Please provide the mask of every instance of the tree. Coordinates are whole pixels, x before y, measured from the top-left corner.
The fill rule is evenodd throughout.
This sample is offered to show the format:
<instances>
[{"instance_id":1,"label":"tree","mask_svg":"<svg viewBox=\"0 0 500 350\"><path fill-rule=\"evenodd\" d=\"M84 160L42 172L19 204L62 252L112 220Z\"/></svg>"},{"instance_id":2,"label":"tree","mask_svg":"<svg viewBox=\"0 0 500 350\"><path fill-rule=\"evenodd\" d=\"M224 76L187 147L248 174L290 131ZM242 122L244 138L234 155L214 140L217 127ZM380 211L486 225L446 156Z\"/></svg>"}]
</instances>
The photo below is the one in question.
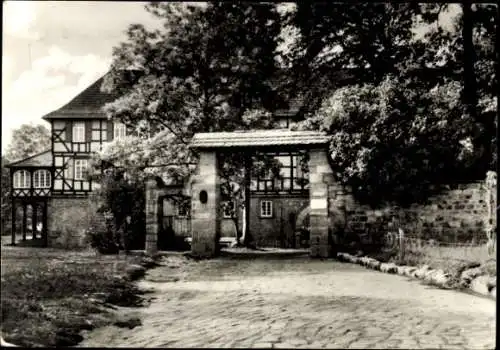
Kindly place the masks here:
<instances>
[{"instance_id":1,"label":"tree","mask_svg":"<svg viewBox=\"0 0 500 350\"><path fill-rule=\"evenodd\" d=\"M288 60L292 67L295 77L288 88L303 95L305 103L302 113L306 115L318 109L323 99L330 95L333 90L347 84L366 83L378 84L389 74L398 74L405 65L412 62L417 49L421 51L423 47L410 44L413 37L413 25L419 5L411 3L392 4L386 3L333 3L326 2L316 3L299 2L295 11L287 16L286 23L298 29L299 36L292 47Z\"/></svg>"},{"instance_id":2,"label":"tree","mask_svg":"<svg viewBox=\"0 0 500 350\"><path fill-rule=\"evenodd\" d=\"M429 45L429 55L424 59L428 62L436 59L431 57L432 53L439 53L439 64L448 71L454 73L454 77L463 87L461 98L464 106L463 115L467 115L471 125L471 137L476 156L472 166L475 176L484 176L487 170L494 170L496 166L496 126L497 96L498 84L495 66L499 60L495 49L496 41L496 30L498 15L498 6L494 4L483 4L462 2L458 5L458 10L451 29L445 31L439 23L439 14L449 8L451 4L432 5L427 3L422 21L430 25L431 29L427 35L426 41Z\"/></svg>"},{"instance_id":3,"label":"tree","mask_svg":"<svg viewBox=\"0 0 500 350\"><path fill-rule=\"evenodd\" d=\"M315 95L304 107L305 122L300 126L324 130L332 136L331 155L340 181L352 186L359 199L377 204L385 201L408 202L423 200L443 183L473 180L483 177L487 168L492 166L496 158L495 152L489 152L495 137L496 80L493 69L495 60L494 48L497 9L495 5L461 5L466 11L458 14L450 31L440 24L440 14L449 8L446 4L299 4L296 12L289 16L289 22L297 26L301 34L291 55L292 66L303 67L312 80L303 80L311 88L306 96ZM352 78L341 82L341 88L332 93L332 87L339 86L339 80L325 72L332 71L337 72L348 67ZM422 23L429 25L428 33L419 40L414 34L415 26ZM356 18L352 13L356 9L365 14Z\"/></svg>"},{"instance_id":4,"label":"tree","mask_svg":"<svg viewBox=\"0 0 500 350\"><path fill-rule=\"evenodd\" d=\"M51 143L50 131L44 125L23 124L18 128L13 130L12 135L12 140L6 150L5 157L12 162L40 153L41 151L50 149Z\"/></svg>"},{"instance_id":5,"label":"tree","mask_svg":"<svg viewBox=\"0 0 500 350\"><path fill-rule=\"evenodd\" d=\"M160 173L165 172L183 182L193 170L187 165L196 161L196 154L186 147L195 132L226 131L271 126L271 113L254 114L250 111L262 108L270 112L283 102L273 86L272 80L276 70L276 51L280 29L280 18L273 3L252 3L234 4L223 2L203 5L152 3L145 6L148 11L165 22L165 31L149 31L139 25L131 25L128 32L128 40L114 49L112 68L103 85L103 89L120 94L119 98L105 107L109 116L135 128L147 124L155 136L149 140L136 137L129 138L120 145L116 143L101 154L101 160L118 162L136 170L138 177L149 171ZM242 166L236 154L232 160L227 156L226 161L232 161L234 166Z\"/></svg>"},{"instance_id":6,"label":"tree","mask_svg":"<svg viewBox=\"0 0 500 350\"><path fill-rule=\"evenodd\" d=\"M366 84L346 87L336 90L323 104L316 114L299 125L301 128L321 130L331 135L330 152L334 172L341 183L350 187L355 195L360 201L376 206L388 202L394 202L405 205L425 200L434 190L438 190L443 178L459 181L456 175L460 175L470 155L470 146L463 140L465 131L460 128L462 121L462 108L459 97L461 92L460 87L453 81L426 92L417 90L413 86L408 87L408 82L390 75L380 85Z\"/></svg>"}]
</instances>

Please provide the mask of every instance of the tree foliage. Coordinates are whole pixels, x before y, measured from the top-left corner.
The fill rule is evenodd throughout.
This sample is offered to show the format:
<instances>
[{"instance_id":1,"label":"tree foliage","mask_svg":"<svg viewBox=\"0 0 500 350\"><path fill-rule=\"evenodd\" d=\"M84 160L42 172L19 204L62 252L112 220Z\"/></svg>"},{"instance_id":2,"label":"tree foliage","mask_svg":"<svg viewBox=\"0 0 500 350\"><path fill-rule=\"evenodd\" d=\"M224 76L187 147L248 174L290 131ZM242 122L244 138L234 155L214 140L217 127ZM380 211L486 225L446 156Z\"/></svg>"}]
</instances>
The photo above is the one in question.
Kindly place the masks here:
<instances>
[{"instance_id":1,"label":"tree foliage","mask_svg":"<svg viewBox=\"0 0 500 350\"><path fill-rule=\"evenodd\" d=\"M451 30L443 30L439 25L438 17L439 9L436 5L426 5L428 15L423 18L426 22L431 24L431 29L427 35L427 42L431 44L428 56L439 51L440 65L455 73L455 79L460 82L463 88L461 98L464 105L464 112L469 118L473 124L472 141L476 154L476 160L473 166L482 176L489 169L496 169L496 134L497 122L496 118L498 85L495 65L498 61L497 51L495 49L498 14L498 6L494 4L486 4L462 2L453 6L459 6L458 15L453 19ZM440 7L442 11L449 8L451 4L444 4Z\"/></svg>"},{"instance_id":2,"label":"tree foliage","mask_svg":"<svg viewBox=\"0 0 500 350\"><path fill-rule=\"evenodd\" d=\"M301 128L321 130L331 135L330 154L332 159L331 163L339 181L351 187L357 198L374 205L384 201L395 201L406 205L423 200L431 193L432 185L442 184L443 177L450 179L457 172L462 175L464 167L460 165L470 159L471 151L463 127L462 108L459 97L461 91L454 81L439 85L422 95L407 86L408 82L389 75L380 85L368 84L350 86L338 89L324 102L316 114L299 125Z\"/></svg>"},{"instance_id":3,"label":"tree foliage","mask_svg":"<svg viewBox=\"0 0 500 350\"><path fill-rule=\"evenodd\" d=\"M451 9L449 4L305 4L299 3L296 11L289 15L288 21L299 28L300 35L291 55L291 64L297 70L302 66L306 76L301 83L291 84L291 89L306 89L306 96L314 96L303 108L304 120L299 127L326 131L333 137L330 147L333 166L340 181L351 186L358 198L376 205L386 201L394 201L403 204L425 199L440 184L481 179L487 170L495 167L496 153L492 146L496 140L496 76L494 70L495 56L494 49L497 6L482 4L462 4L450 28L443 27L441 14ZM343 81L325 73L348 69L351 79ZM415 37L415 29L424 24L428 26L427 32L422 38Z\"/></svg>"},{"instance_id":4,"label":"tree foliage","mask_svg":"<svg viewBox=\"0 0 500 350\"><path fill-rule=\"evenodd\" d=\"M369 3L299 2L295 11L287 16L286 23L297 28L299 36L292 46L288 59L294 72L291 88L305 97L305 113L315 111L321 104L322 100L330 95L338 87L360 83L380 83L387 74L396 74L413 62L418 50L423 51L422 46L408 45L412 38L415 15L419 8L417 4L409 3L394 4L386 3Z\"/></svg>"},{"instance_id":5,"label":"tree foliage","mask_svg":"<svg viewBox=\"0 0 500 350\"><path fill-rule=\"evenodd\" d=\"M211 2L207 4L153 3L145 6L149 12L164 22L164 30L151 31L139 25L130 26L127 40L114 49L113 65L103 87L118 94L119 98L106 107L109 116L141 131L146 125L156 138L134 136L112 144L99 156L101 160L119 161L138 175L148 172L167 173L178 181L188 178L197 155L186 147L194 133L256 128L273 128L271 112L285 106L287 97L301 96L305 103L300 112L304 120L300 127L324 130L332 136L331 148L334 167L340 181L353 187L358 196L370 202L390 201L407 202L424 199L436 184L477 179L496 165L496 97L495 52L497 5L461 3L451 26L446 28L442 22L442 15L457 5L446 4L328 3L296 3L295 10L280 18L275 4ZM249 177L243 172L234 170L257 162L238 155L225 156L222 168L229 193L240 201ZM286 26L295 28L299 34L286 56L279 57L280 31ZM289 69L277 74L278 62L285 62ZM428 26L425 35L417 37L417 29L423 25ZM285 85L277 84L277 77L285 75ZM266 161L266 167L273 168L272 162Z\"/></svg>"},{"instance_id":6,"label":"tree foliage","mask_svg":"<svg viewBox=\"0 0 500 350\"><path fill-rule=\"evenodd\" d=\"M97 211L91 221L95 223L89 227L89 236L94 247L103 251L107 251L116 253L120 249L130 250L137 247L144 242L145 218L144 212L145 200L144 183L123 176L123 170L119 168L109 168L98 176L101 186L93 192L92 200L97 207ZM99 224L99 217L103 217L106 223L105 227Z\"/></svg>"},{"instance_id":7,"label":"tree foliage","mask_svg":"<svg viewBox=\"0 0 500 350\"><path fill-rule=\"evenodd\" d=\"M134 126L145 120L155 131L165 128L177 136L179 142L187 143L194 133L236 129L242 126L242 117L245 111L255 106L273 108L274 94L270 82L275 70L274 56L277 44L275 40L279 31L279 18L272 4L254 4L236 5L228 3L211 3L205 7L180 4L153 3L146 6L148 11L165 21L168 30L151 32L139 25L132 25L128 32L129 39L114 50L114 59L111 71L104 84L105 89L125 92L122 96L106 108L112 117ZM123 74L132 67L138 71L131 90L129 76L135 73Z\"/></svg>"},{"instance_id":8,"label":"tree foliage","mask_svg":"<svg viewBox=\"0 0 500 350\"><path fill-rule=\"evenodd\" d=\"M196 153L187 147L194 133L272 127L272 111L283 103L282 97L277 93L273 81L276 70L276 51L280 29L280 17L274 4L264 3L248 3L236 4L222 2L194 5L180 3L151 3L146 6L147 11L165 22L164 30L150 31L140 25L129 26L127 41L115 48L113 54L114 58L111 70L104 82L103 89L117 93L120 97L106 106L106 111L111 118L137 129L147 125L154 136L150 138L132 136L122 141L114 142L96 156L98 161L106 161L123 166L138 179L146 173L167 174L168 178L178 182L186 181L194 169L189 165L196 162ZM235 168L242 164L239 154L224 158ZM236 183L244 187L241 177L234 172L226 182Z\"/></svg>"},{"instance_id":9,"label":"tree foliage","mask_svg":"<svg viewBox=\"0 0 500 350\"><path fill-rule=\"evenodd\" d=\"M6 151L5 156L11 163L36 154L42 151L50 149L51 144L50 131L43 125L24 124L12 131L12 140Z\"/></svg>"}]
</instances>

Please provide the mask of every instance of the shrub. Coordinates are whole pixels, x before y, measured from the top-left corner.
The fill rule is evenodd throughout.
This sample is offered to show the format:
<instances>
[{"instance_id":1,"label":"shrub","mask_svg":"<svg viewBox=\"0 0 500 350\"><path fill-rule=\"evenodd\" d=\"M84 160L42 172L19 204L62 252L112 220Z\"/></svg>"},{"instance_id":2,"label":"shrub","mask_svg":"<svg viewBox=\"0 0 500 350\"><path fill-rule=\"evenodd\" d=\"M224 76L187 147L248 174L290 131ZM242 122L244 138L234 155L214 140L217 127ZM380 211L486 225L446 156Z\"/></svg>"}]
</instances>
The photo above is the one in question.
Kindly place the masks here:
<instances>
[{"instance_id":1,"label":"shrub","mask_svg":"<svg viewBox=\"0 0 500 350\"><path fill-rule=\"evenodd\" d=\"M104 213L98 212L92 216L90 223L90 227L87 229L86 234L87 240L91 247L95 249L102 254L118 254L119 250L119 246L116 240L114 222L113 218L106 218Z\"/></svg>"}]
</instances>

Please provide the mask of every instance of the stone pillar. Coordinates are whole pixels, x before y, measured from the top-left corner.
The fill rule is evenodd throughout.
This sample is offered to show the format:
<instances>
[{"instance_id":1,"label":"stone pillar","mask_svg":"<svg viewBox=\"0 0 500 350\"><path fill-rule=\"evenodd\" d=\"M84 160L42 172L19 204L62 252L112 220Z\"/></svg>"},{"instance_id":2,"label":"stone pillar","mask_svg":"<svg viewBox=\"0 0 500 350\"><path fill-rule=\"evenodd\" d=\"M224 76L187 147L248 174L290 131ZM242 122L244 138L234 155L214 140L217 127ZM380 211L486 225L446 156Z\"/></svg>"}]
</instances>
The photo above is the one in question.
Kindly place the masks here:
<instances>
[{"instance_id":1,"label":"stone pillar","mask_svg":"<svg viewBox=\"0 0 500 350\"><path fill-rule=\"evenodd\" d=\"M192 196L191 200L192 208L191 216L192 224L192 240L191 247L193 255L201 257L211 257L216 254L219 234L220 225L219 214L220 216L219 200L220 192L219 187L218 168L217 153L214 151L201 151L198 166L192 182Z\"/></svg>"},{"instance_id":2,"label":"stone pillar","mask_svg":"<svg viewBox=\"0 0 500 350\"><path fill-rule=\"evenodd\" d=\"M313 149L309 151L310 157L309 163L310 179L310 206L311 210L310 215L310 253L311 257L328 257L330 253L330 249L328 236L329 232L328 201L328 184L326 180L332 173L327 157L326 149Z\"/></svg>"},{"instance_id":3,"label":"stone pillar","mask_svg":"<svg viewBox=\"0 0 500 350\"><path fill-rule=\"evenodd\" d=\"M486 201L488 213L487 216L488 217L486 226L490 229L495 229L497 224L497 219L496 215L497 209L497 176L496 172L492 171L488 171L487 174L485 183L486 185Z\"/></svg>"},{"instance_id":4,"label":"stone pillar","mask_svg":"<svg viewBox=\"0 0 500 350\"><path fill-rule=\"evenodd\" d=\"M158 207L157 180L151 178L146 181L146 199L145 197L146 205L145 211L146 219L146 234L145 249L148 254L153 254L157 252L158 246L157 248L158 222Z\"/></svg>"}]
</instances>

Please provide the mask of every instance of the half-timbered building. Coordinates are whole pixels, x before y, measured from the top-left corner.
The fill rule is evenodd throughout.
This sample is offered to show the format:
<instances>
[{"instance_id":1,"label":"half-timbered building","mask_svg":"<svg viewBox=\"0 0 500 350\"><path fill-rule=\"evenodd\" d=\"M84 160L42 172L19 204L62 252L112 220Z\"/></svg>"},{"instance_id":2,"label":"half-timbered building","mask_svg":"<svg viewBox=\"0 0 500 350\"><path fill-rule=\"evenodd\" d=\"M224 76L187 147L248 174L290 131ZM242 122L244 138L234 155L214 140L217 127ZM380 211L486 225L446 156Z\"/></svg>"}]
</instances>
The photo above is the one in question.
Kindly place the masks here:
<instances>
[{"instance_id":1,"label":"half-timbered building","mask_svg":"<svg viewBox=\"0 0 500 350\"><path fill-rule=\"evenodd\" d=\"M12 222L13 230L12 240L15 244L15 232L22 233L22 240L26 240L27 232L35 238L42 239L41 245L57 245L62 235L62 231L74 232L76 246L80 240L88 223L88 195L100 185L88 178L87 173L92 152L100 150L105 143L126 135L127 131L125 125L108 120L102 108L108 102L112 101L114 97L100 90L104 78L100 78L85 90L61 108L47 114L41 118L50 124L51 136L51 148L35 155L9 164L12 186L11 197L13 208Z\"/></svg>"},{"instance_id":2,"label":"half-timbered building","mask_svg":"<svg viewBox=\"0 0 500 350\"><path fill-rule=\"evenodd\" d=\"M127 130L123 124L109 120L103 110L104 105L115 97L100 90L104 77L94 83L64 106L44 116L44 120L50 124L51 134L51 148L29 158L10 164L13 188L12 195L14 232L21 232L24 241L28 231L32 231L35 238L42 238L43 245L50 246L65 245L81 245L90 215L89 195L100 185L86 175L92 153L100 150L104 144L127 134ZM268 174L252 179L250 189L251 202L248 225L259 245L287 247L296 246L297 219L309 205L309 190L308 175L301 166L301 159L308 154L299 144L283 147L279 142L274 145L271 139L266 147L259 146L262 152L271 154L281 161L281 169L279 179ZM192 236L191 207L183 207L157 198L159 209L155 219L159 225L158 236L169 232L170 236L186 238ZM289 108L274 110L276 129L283 131L285 136L297 114L299 103L295 101ZM237 233L229 209L220 213L221 224L220 232L223 238L234 239ZM164 247L166 237L159 237L158 241ZM237 138L243 135L235 132L228 136ZM225 140L215 140L221 144ZM13 243L17 237L13 234Z\"/></svg>"}]
</instances>

